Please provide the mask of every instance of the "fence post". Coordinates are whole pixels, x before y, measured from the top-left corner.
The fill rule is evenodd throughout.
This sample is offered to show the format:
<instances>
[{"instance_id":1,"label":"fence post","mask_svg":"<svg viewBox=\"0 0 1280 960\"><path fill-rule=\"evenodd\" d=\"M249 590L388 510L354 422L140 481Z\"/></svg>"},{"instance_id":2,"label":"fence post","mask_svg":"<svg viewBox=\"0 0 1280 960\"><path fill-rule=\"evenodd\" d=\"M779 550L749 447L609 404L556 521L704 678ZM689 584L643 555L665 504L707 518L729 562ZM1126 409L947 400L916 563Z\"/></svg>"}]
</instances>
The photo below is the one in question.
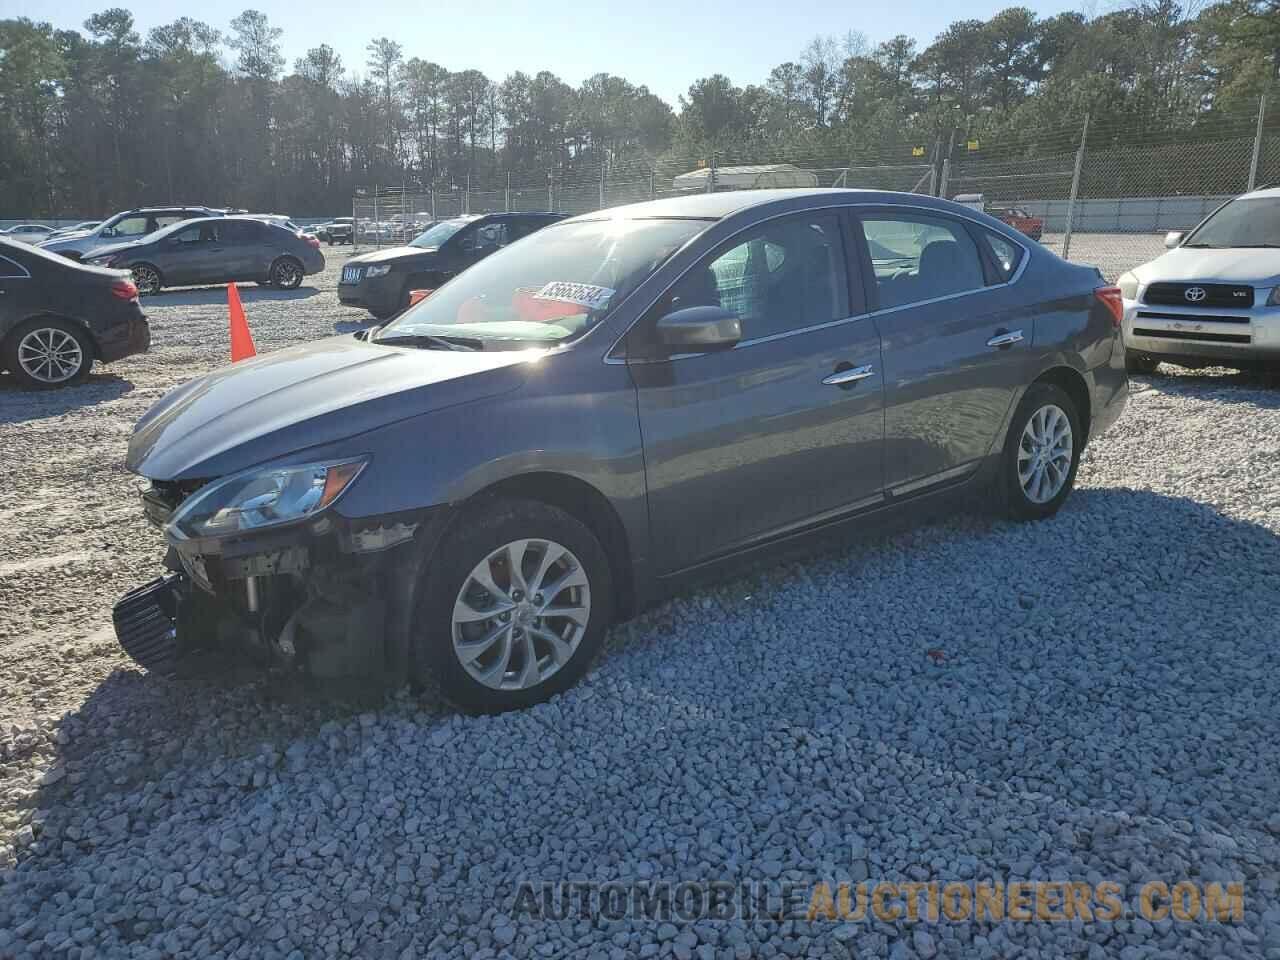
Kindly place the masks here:
<instances>
[{"instance_id":1,"label":"fence post","mask_svg":"<svg viewBox=\"0 0 1280 960\"><path fill-rule=\"evenodd\" d=\"M433 221L437 219L436 208L436 192L433 184L431 191L430 199L431 205L431 215Z\"/></svg>"},{"instance_id":2,"label":"fence post","mask_svg":"<svg viewBox=\"0 0 1280 960\"><path fill-rule=\"evenodd\" d=\"M507 212L511 212L511 175L509 170L506 175L505 209Z\"/></svg>"},{"instance_id":3,"label":"fence post","mask_svg":"<svg viewBox=\"0 0 1280 960\"><path fill-rule=\"evenodd\" d=\"M548 212L555 212L553 189L553 174L548 171L547 186L547 202Z\"/></svg>"},{"instance_id":4,"label":"fence post","mask_svg":"<svg viewBox=\"0 0 1280 960\"><path fill-rule=\"evenodd\" d=\"M951 161L950 157L943 158L940 183L937 195L942 198L946 198L950 179Z\"/></svg>"},{"instance_id":5,"label":"fence post","mask_svg":"<svg viewBox=\"0 0 1280 960\"><path fill-rule=\"evenodd\" d=\"M715 192L716 180L716 153L712 151L708 171L707 188L706 192L711 193Z\"/></svg>"},{"instance_id":6,"label":"fence post","mask_svg":"<svg viewBox=\"0 0 1280 960\"><path fill-rule=\"evenodd\" d=\"M470 212L471 174L469 170L466 178L466 182L464 198L464 206L463 213L469 216Z\"/></svg>"},{"instance_id":7,"label":"fence post","mask_svg":"<svg viewBox=\"0 0 1280 960\"><path fill-rule=\"evenodd\" d=\"M378 208L378 195L379 187L375 183L373 212L374 210L373 225L375 240L375 246L380 247L379 211Z\"/></svg>"},{"instance_id":8,"label":"fence post","mask_svg":"<svg viewBox=\"0 0 1280 960\"><path fill-rule=\"evenodd\" d=\"M604 162L602 160L600 168L599 195L599 205L598 209L604 209L606 205L605 196L606 191L605 182L606 170Z\"/></svg>"},{"instance_id":9,"label":"fence post","mask_svg":"<svg viewBox=\"0 0 1280 960\"><path fill-rule=\"evenodd\" d=\"M1264 128L1266 97L1261 94L1260 99L1255 139L1248 182L1248 190L1251 191L1255 188L1263 138Z\"/></svg>"},{"instance_id":10,"label":"fence post","mask_svg":"<svg viewBox=\"0 0 1280 960\"><path fill-rule=\"evenodd\" d=\"M357 202L353 194L352 203L352 235L351 239L353 252L358 251L358 238Z\"/></svg>"},{"instance_id":11,"label":"fence post","mask_svg":"<svg viewBox=\"0 0 1280 960\"><path fill-rule=\"evenodd\" d=\"M651 168L649 180L650 192L650 199L656 198L656 192L655 173Z\"/></svg>"},{"instance_id":12,"label":"fence post","mask_svg":"<svg viewBox=\"0 0 1280 960\"><path fill-rule=\"evenodd\" d=\"M1087 140L1089 121L1089 114L1086 113L1080 143L1076 155L1074 166L1067 211L1062 255L1063 259L1069 259L1069 255L1073 229L1074 216Z\"/></svg>"}]
</instances>

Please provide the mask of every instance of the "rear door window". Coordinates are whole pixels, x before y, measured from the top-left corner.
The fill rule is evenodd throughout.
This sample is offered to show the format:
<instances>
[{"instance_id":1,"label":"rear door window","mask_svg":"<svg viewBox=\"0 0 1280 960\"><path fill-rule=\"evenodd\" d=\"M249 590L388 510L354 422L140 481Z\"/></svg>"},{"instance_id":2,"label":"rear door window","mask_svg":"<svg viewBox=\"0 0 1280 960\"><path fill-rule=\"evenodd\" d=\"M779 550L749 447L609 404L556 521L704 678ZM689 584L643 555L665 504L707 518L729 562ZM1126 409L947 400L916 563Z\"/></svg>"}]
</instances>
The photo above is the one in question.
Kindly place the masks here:
<instances>
[{"instance_id":1,"label":"rear door window","mask_svg":"<svg viewBox=\"0 0 1280 960\"><path fill-rule=\"evenodd\" d=\"M880 310L983 289L986 283L978 248L966 229L959 222L923 214L867 214L861 221L874 274Z\"/></svg>"},{"instance_id":2,"label":"rear door window","mask_svg":"<svg viewBox=\"0 0 1280 960\"><path fill-rule=\"evenodd\" d=\"M223 243L235 245L244 245L258 242L264 225L242 221L229 221L219 225L219 234Z\"/></svg>"}]
</instances>

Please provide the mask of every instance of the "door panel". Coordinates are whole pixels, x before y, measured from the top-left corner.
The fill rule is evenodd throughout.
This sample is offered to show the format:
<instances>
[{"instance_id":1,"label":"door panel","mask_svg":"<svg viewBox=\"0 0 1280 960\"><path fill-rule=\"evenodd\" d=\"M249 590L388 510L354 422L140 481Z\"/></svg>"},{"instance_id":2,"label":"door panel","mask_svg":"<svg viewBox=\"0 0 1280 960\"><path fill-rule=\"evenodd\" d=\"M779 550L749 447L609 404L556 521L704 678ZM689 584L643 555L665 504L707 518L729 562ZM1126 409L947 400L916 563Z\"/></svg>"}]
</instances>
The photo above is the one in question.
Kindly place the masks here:
<instances>
[{"instance_id":1,"label":"door panel","mask_svg":"<svg viewBox=\"0 0 1280 960\"><path fill-rule=\"evenodd\" d=\"M178 230L172 235L153 245L155 265L160 269L166 285L173 286L187 285L199 282L202 273L201 262L206 256L213 239L212 234L203 230L199 224Z\"/></svg>"},{"instance_id":2,"label":"door panel","mask_svg":"<svg viewBox=\"0 0 1280 960\"><path fill-rule=\"evenodd\" d=\"M851 320L839 220L831 215L793 217L746 233L688 271L628 342L629 365L636 384L647 477L653 555L659 573L671 573L882 496L883 382L880 371L880 342L875 322L867 316ZM717 305L739 314L744 340L732 350L667 358L654 356L652 325L667 311L697 305ZM843 383L823 383L838 373Z\"/></svg>"},{"instance_id":3,"label":"door panel","mask_svg":"<svg viewBox=\"0 0 1280 960\"><path fill-rule=\"evenodd\" d=\"M919 215L890 210L862 215L869 265L876 278L872 292L883 309L875 315L882 339L885 382L885 485L891 491L961 474L989 452L1018 387L1026 382L1031 364L1032 318L1011 306L1010 287L988 285L976 242L961 221L931 214Z\"/></svg>"}]
</instances>

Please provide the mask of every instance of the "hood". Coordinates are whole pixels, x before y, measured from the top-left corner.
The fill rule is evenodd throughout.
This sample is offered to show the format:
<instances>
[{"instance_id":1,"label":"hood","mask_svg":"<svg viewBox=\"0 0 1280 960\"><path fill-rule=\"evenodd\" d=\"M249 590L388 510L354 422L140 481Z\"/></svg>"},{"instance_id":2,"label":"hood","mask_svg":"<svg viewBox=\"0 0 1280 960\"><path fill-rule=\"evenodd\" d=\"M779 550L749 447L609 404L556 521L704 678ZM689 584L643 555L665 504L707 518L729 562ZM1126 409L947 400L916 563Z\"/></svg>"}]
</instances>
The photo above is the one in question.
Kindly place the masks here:
<instances>
[{"instance_id":1,"label":"hood","mask_svg":"<svg viewBox=\"0 0 1280 960\"><path fill-rule=\"evenodd\" d=\"M135 250L148 245L145 240L137 240L124 242L108 243L94 247L91 252L86 254L86 259L114 255Z\"/></svg>"},{"instance_id":2,"label":"hood","mask_svg":"<svg viewBox=\"0 0 1280 960\"><path fill-rule=\"evenodd\" d=\"M439 248L422 248L405 245L376 251L350 258L346 263L351 264L366 264L407 259L412 257L419 258L429 258L434 257Z\"/></svg>"},{"instance_id":3,"label":"hood","mask_svg":"<svg viewBox=\"0 0 1280 960\"><path fill-rule=\"evenodd\" d=\"M63 231L58 231L46 239L51 240L73 240L82 239L91 235L92 231L88 230L65 230Z\"/></svg>"},{"instance_id":4,"label":"hood","mask_svg":"<svg viewBox=\"0 0 1280 960\"><path fill-rule=\"evenodd\" d=\"M1238 283L1264 287L1280 284L1280 249L1245 249L1241 248L1205 249L1178 247L1133 271L1143 283L1170 281L1186 281Z\"/></svg>"},{"instance_id":5,"label":"hood","mask_svg":"<svg viewBox=\"0 0 1280 960\"><path fill-rule=\"evenodd\" d=\"M129 443L126 468L154 480L210 479L326 443L332 443L411 417L510 391L523 384L530 354L516 351L473 352L429 350L364 343L348 335L297 346L219 369L169 392L138 421Z\"/></svg>"}]
</instances>

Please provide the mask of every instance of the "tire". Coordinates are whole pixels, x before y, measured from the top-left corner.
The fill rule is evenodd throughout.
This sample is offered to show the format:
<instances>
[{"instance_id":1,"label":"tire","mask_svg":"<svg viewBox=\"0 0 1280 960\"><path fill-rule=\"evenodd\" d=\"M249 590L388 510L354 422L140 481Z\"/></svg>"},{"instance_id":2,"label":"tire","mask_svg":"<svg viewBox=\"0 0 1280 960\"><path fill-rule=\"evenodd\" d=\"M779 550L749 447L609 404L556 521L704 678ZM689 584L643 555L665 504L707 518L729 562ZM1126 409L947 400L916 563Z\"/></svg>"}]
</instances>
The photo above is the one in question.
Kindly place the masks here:
<instances>
[{"instance_id":1,"label":"tire","mask_svg":"<svg viewBox=\"0 0 1280 960\"><path fill-rule=\"evenodd\" d=\"M93 362L93 345L86 332L73 322L55 318L37 318L23 323L11 331L0 346L0 365L9 370L24 388L36 390L47 390L78 384L87 378Z\"/></svg>"},{"instance_id":2,"label":"tire","mask_svg":"<svg viewBox=\"0 0 1280 960\"><path fill-rule=\"evenodd\" d=\"M158 268L149 263L139 263L130 267L134 282L140 296L147 296L159 293L163 286L163 278Z\"/></svg>"},{"instance_id":3,"label":"tire","mask_svg":"<svg viewBox=\"0 0 1280 960\"><path fill-rule=\"evenodd\" d=\"M565 512L541 502L521 500L487 500L464 509L436 549L435 558L423 575L412 631L414 675L418 681L434 679L447 700L470 712L495 713L532 706L570 687L583 676L598 653L612 618L612 575L606 554L591 530ZM508 574L512 552L518 552L529 595L524 595ZM567 584L551 596L537 589L539 582ZM541 614L546 609L573 610L573 617ZM498 597L482 586L476 571L495 589ZM492 609L492 617L476 616Z\"/></svg>"},{"instance_id":4,"label":"tire","mask_svg":"<svg viewBox=\"0 0 1280 960\"><path fill-rule=\"evenodd\" d=\"M1125 357L1125 364L1127 372L1148 375L1156 373L1161 361L1147 355L1126 350Z\"/></svg>"},{"instance_id":5,"label":"tire","mask_svg":"<svg viewBox=\"0 0 1280 960\"><path fill-rule=\"evenodd\" d=\"M1005 511L1012 519L1023 521L1044 519L1056 513L1071 494L1083 449L1084 431L1075 403L1062 388L1050 383L1036 383L1030 387L1018 407L1010 424L996 482L997 494ZM1044 454L1038 453L1034 438L1036 434L1062 439L1060 425L1064 418L1070 433L1069 462L1064 463L1063 456L1053 456L1063 445L1044 447ZM1037 474L1046 478L1042 484L1036 480ZM1038 472L1034 469L1037 462L1043 464Z\"/></svg>"},{"instance_id":6,"label":"tire","mask_svg":"<svg viewBox=\"0 0 1280 960\"><path fill-rule=\"evenodd\" d=\"M299 287L305 274L303 266L300 261L292 257L281 257L272 263L268 276L268 284L279 289L291 290Z\"/></svg>"}]
</instances>

